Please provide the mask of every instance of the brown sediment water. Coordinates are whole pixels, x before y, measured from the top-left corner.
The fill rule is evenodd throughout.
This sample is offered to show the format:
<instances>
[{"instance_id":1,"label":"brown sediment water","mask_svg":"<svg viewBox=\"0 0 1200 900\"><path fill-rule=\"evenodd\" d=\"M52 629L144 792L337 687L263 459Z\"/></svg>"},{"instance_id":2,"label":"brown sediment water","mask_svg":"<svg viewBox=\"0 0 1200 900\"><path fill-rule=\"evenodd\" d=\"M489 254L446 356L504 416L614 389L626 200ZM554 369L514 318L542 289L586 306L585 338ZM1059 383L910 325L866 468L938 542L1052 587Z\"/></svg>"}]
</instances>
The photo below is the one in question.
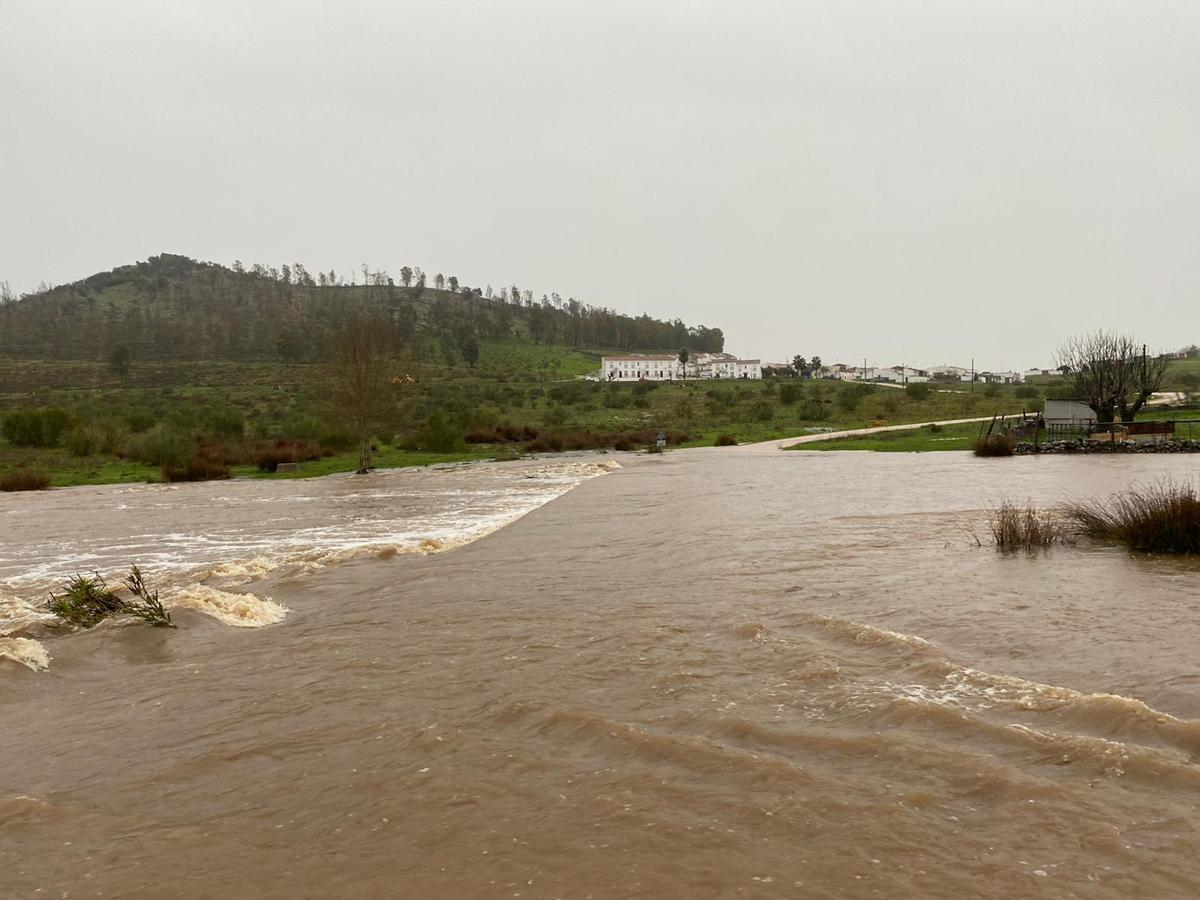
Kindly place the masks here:
<instances>
[{"instance_id":1,"label":"brown sediment water","mask_svg":"<svg viewBox=\"0 0 1200 900\"><path fill-rule=\"evenodd\" d=\"M1045 505L1192 470L1186 457L977 459L967 454L804 453L745 446L628 458L603 477L535 469L548 461L405 476L373 495L351 479L340 487L236 483L124 495L147 526L140 536L223 533L200 512L220 490L253 552L191 556L170 578L196 578L224 595L250 592L288 612L270 626L244 629L177 605L178 632L117 624L55 638L37 621L10 628L9 639L37 640L52 659L42 672L0 659L0 897L594 897L1182 898L1200 895L1200 766L1200 564L1087 544L1013 555L974 545L989 506L1006 498ZM0 497L1 565L11 607L30 605L22 590L48 576L51 557L132 540L85 490L30 513L41 497ZM439 509L462 540L452 552L419 553ZM540 479L560 479L554 489L518 503L502 499ZM44 526L63 546L31 550L26 532ZM302 551L285 533L307 529ZM288 491L308 491L284 513Z\"/></svg>"}]
</instances>

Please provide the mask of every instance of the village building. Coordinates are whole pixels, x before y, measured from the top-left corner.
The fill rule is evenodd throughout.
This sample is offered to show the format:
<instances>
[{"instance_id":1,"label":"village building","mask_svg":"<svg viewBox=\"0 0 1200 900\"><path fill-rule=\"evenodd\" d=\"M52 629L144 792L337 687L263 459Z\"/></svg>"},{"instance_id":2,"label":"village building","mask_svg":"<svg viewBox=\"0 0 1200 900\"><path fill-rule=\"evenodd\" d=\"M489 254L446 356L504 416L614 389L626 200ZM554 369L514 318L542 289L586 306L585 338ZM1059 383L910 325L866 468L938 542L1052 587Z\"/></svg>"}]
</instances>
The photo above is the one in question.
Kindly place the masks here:
<instances>
[{"instance_id":1,"label":"village building","mask_svg":"<svg viewBox=\"0 0 1200 900\"><path fill-rule=\"evenodd\" d=\"M726 353L697 353L690 356L686 365L680 361L677 354L639 354L602 357L601 381L671 381L687 379L762 379L761 361L757 359L740 359Z\"/></svg>"},{"instance_id":2,"label":"village building","mask_svg":"<svg viewBox=\"0 0 1200 900\"><path fill-rule=\"evenodd\" d=\"M959 366L947 365L933 366L928 370L931 377L934 381L945 382L971 382L973 375L973 371L969 368Z\"/></svg>"}]
</instances>

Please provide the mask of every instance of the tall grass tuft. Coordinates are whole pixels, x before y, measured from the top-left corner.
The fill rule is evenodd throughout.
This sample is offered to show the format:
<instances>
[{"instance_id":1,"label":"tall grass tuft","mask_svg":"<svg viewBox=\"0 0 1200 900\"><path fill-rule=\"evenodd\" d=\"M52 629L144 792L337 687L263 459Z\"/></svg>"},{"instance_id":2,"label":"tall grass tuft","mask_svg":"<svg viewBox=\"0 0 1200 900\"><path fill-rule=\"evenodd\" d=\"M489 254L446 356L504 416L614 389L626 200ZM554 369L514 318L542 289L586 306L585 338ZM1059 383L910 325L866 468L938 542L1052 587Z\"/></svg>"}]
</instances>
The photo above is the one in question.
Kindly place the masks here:
<instances>
[{"instance_id":1,"label":"tall grass tuft","mask_svg":"<svg viewBox=\"0 0 1200 900\"><path fill-rule=\"evenodd\" d=\"M1063 513L1083 533L1094 538L1123 544L1136 551L1152 553L1187 554L1200 554L1200 496L1191 482L1176 483L1168 478L1148 485L1135 486L1113 495L1106 501L1095 500L1073 501L1063 506Z\"/></svg>"},{"instance_id":2,"label":"tall grass tuft","mask_svg":"<svg viewBox=\"0 0 1200 900\"><path fill-rule=\"evenodd\" d=\"M0 476L0 491L7 492L42 490L48 489L52 484L49 477L43 473L27 469L19 469Z\"/></svg>"},{"instance_id":3,"label":"tall grass tuft","mask_svg":"<svg viewBox=\"0 0 1200 900\"><path fill-rule=\"evenodd\" d=\"M1016 443L1015 438L1009 433L994 433L981 436L974 441L972 449L975 456L984 457L1005 457L1014 455Z\"/></svg>"},{"instance_id":4,"label":"tall grass tuft","mask_svg":"<svg viewBox=\"0 0 1200 900\"><path fill-rule=\"evenodd\" d=\"M1030 504L1020 507L1006 500L997 508L993 510L989 518L989 526L995 545L1002 550L1029 550L1066 542L1067 534L1059 517L1052 512L1038 510Z\"/></svg>"}]
</instances>

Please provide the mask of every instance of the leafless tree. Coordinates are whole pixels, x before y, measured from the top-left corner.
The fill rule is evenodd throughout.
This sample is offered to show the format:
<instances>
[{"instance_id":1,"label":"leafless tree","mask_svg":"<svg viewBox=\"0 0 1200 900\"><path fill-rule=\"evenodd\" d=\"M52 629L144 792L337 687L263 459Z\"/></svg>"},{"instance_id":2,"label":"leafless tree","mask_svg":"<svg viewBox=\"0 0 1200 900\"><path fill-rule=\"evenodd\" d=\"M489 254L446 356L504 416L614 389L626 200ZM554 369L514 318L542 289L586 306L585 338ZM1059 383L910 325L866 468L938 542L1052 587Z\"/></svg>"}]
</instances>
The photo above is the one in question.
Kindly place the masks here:
<instances>
[{"instance_id":1,"label":"leafless tree","mask_svg":"<svg viewBox=\"0 0 1200 900\"><path fill-rule=\"evenodd\" d=\"M358 473L365 474L372 466L371 436L383 424L390 405L391 323L382 312L364 307L346 309L342 320L332 337L325 383L326 400L333 415L349 429L359 441L360 451Z\"/></svg>"},{"instance_id":2,"label":"leafless tree","mask_svg":"<svg viewBox=\"0 0 1200 900\"><path fill-rule=\"evenodd\" d=\"M1131 422L1155 391L1159 389L1172 360L1160 355L1149 357L1144 344L1139 344L1133 336L1100 330L1074 337L1060 346L1056 358L1060 371L1066 366L1068 382L1077 398L1087 402L1101 422L1113 422L1118 413L1121 421Z\"/></svg>"}]
</instances>

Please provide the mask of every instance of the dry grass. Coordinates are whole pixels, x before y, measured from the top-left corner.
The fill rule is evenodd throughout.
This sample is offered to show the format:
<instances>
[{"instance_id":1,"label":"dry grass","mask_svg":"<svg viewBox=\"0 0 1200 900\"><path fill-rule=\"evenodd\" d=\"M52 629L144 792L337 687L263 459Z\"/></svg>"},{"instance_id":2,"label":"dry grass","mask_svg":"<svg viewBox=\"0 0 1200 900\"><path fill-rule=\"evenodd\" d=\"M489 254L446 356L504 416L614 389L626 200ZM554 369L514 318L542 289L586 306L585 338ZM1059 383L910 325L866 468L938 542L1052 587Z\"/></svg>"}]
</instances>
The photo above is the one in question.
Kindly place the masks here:
<instances>
[{"instance_id":1,"label":"dry grass","mask_svg":"<svg viewBox=\"0 0 1200 900\"><path fill-rule=\"evenodd\" d=\"M1066 542L1069 536L1060 517L1053 512L1036 509L1031 503L1022 507L1005 500L999 507L993 510L989 518L989 527L995 545L1002 550L1029 550Z\"/></svg>"},{"instance_id":2,"label":"dry grass","mask_svg":"<svg viewBox=\"0 0 1200 900\"><path fill-rule=\"evenodd\" d=\"M43 473L25 469L19 469L0 476L0 491L7 492L42 490L48 489L51 485L51 479Z\"/></svg>"},{"instance_id":3,"label":"dry grass","mask_svg":"<svg viewBox=\"0 0 1200 900\"><path fill-rule=\"evenodd\" d=\"M1063 513L1082 533L1094 538L1123 544L1139 552L1179 554L1200 554L1200 496L1190 481L1177 484L1168 478L1149 485L1135 486L1113 495L1107 500L1072 501L1063 507Z\"/></svg>"},{"instance_id":4,"label":"dry grass","mask_svg":"<svg viewBox=\"0 0 1200 900\"><path fill-rule=\"evenodd\" d=\"M972 447L974 455L982 457L1005 457L1014 455L1016 443L1015 439L1010 433L995 433L982 436L975 440Z\"/></svg>"}]
</instances>

